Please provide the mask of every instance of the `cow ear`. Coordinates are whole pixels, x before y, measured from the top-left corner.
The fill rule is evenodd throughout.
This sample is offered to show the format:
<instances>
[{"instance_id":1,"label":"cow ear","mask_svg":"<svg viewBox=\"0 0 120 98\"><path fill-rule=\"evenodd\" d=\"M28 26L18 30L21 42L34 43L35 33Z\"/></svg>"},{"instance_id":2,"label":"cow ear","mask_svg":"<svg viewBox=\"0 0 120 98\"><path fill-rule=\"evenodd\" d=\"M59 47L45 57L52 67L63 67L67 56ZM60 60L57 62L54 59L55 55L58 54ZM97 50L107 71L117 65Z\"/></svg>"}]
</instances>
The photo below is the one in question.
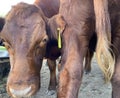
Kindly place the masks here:
<instances>
[{"instance_id":1,"label":"cow ear","mask_svg":"<svg viewBox=\"0 0 120 98\"><path fill-rule=\"evenodd\" d=\"M62 15L58 14L60 15L56 15L56 20L57 30L60 30L61 32L61 34L64 30L66 26L66 23Z\"/></svg>"},{"instance_id":2,"label":"cow ear","mask_svg":"<svg viewBox=\"0 0 120 98\"><path fill-rule=\"evenodd\" d=\"M57 32L58 28L60 28L58 29L62 32L61 33L64 31L66 24L66 23L63 17L61 17L63 16L59 14L57 15L56 15L49 19L47 24L48 28L48 32L54 33Z\"/></svg>"}]
</instances>

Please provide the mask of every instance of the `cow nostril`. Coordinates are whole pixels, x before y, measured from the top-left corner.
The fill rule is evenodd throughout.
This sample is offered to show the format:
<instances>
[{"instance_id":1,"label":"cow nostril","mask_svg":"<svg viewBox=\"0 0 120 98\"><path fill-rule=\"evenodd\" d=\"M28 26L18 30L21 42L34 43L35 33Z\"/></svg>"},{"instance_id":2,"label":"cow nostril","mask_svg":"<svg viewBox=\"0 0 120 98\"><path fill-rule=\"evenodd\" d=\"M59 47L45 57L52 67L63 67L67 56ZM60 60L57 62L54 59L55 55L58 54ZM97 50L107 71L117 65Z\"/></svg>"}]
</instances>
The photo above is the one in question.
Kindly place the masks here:
<instances>
[{"instance_id":1,"label":"cow nostril","mask_svg":"<svg viewBox=\"0 0 120 98\"><path fill-rule=\"evenodd\" d=\"M14 88L9 88L9 90L13 97L29 97L31 94L31 90L32 90L31 86L29 87L24 89L18 90L12 89Z\"/></svg>"}]
</instances>

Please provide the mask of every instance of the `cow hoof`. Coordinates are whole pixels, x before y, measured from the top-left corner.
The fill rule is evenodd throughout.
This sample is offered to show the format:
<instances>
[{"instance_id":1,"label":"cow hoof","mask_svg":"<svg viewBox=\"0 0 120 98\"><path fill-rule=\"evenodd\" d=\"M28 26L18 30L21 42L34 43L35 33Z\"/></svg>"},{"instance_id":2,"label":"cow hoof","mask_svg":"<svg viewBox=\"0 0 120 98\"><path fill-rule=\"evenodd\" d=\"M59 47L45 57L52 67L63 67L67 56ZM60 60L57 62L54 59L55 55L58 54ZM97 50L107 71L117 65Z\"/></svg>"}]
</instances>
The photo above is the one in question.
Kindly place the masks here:
<instances>
[{"instance_id":1,"label":"cow hoof","mask_svg":"<svg viewBox=\"0 0 120 98\"><path fill-rule=\"evenodd\" d=\"M85 70L85 74L90 74L91 71L89 71Z\"/></svg>"},{"instance_id":2,"label":"cow hoof","mask_svg":"<svg viewBox=\"0 0 120 98\"><path fill-rule=\"evenodd\" d=\"M57 92L54 90L50 90L49 92L49 90L45 93L50 96L51 95L53 95Z\"/></svg>"}]
</instances>

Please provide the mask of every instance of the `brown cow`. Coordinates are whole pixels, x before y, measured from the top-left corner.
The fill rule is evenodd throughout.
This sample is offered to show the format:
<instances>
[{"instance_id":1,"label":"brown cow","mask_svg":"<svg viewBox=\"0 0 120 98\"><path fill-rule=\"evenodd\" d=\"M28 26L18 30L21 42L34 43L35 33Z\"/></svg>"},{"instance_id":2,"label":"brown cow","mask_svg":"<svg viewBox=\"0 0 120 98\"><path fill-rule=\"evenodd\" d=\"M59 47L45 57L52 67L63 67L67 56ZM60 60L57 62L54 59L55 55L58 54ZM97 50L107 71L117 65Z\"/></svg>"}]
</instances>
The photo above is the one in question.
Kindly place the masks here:
<instances>
[{"instance_id":1,"label":"brown cow","mask_svg":"<svg viewBox=\"0 0 120 98\"><path fill-rule=\"evenodd\" d=\"M57 39L57 33L56 29L59 28L61 33L62 39L62 46L63 44L62 51L61 69L60 73L58 90L57 97L60 98L76 98L78 97L78 93L82 78L83 66L83 59L85 56L87 52L89 45L90 42L93 35L93 32L95 32L95 21L96 23L96 30L98 39L97 44L96 52L98 60L98 64L99 63L102 70L103 71L107 81L111 80L112 76L113 76L114 70L115 60L116 54L114 55L115 51L116 43L115 43L112 48L111 41L112 43L113 39L117 40L118 42L118 36L117 38L110 39L112 38L111 34L117 33L112 31L113 30L117 31L119 34L119 21L115 21L115 16L113 19L113 15L115 15L118 17L117 20L119 20L119 13L120 6L119 0L69 0L60 0L60 7L59 14L51 18L48 23L48 27L51 32L48 36L50 38ZM112 24L116 26L111 28L110 20ZM119 94L119 90L117 90L117 94ZM113 90L115 94L115 89L113 89ZM110 12L108 12L108 7ZM119 74L118 71L117 74ZM118 12L115 11L117 10ZM115 79L116 81L116 76ZM112 83L115 85L113 82Z\"/></svg>"},{"instance_id":2,"label":"brown cow","mask_svg":"<svg viewBox=\"0 0 120 98\"><path fill-rule=\"evenodd\" d=\"M22 32L27 33L24 35L17 32L18 33L13 31L16 30L17 31L18 29L14 29L14 26L12 32L10 28L9 34L6 35L6 34L2 36L6 36L9 35L7 39L3 39L3 42L6 47L8 50L10 55L11 69L8 79L7 86L8 93L12 96L21 96L23 94L22 96L28 96L27 95L29 96L35 93L39 88L40 83L39 76L40 78L39 73L41 68L42 60L44 56L44 52L39 51L40 46L39 45L34 47L34 44L33 46L29 46L28 41L25 41L26 40L28 40L29 33L31 29L29 29L30 22L35 30L35 33L37 28L38 30L38 27L44 27L41 23L45 24L44 23L44 20L42 23L41 20L37 19L34 22L32 21L29 22L26 18L29 14L31 15L31 19L29 20L34 20L34 18L42 17L40 16L45 12L47 17L50 17L58 12L59 5L55 5L60 3L56 0L57 1L53 0L52 7L55 3L54 11L51 10L53 12L50 14L49 15L50 11L49 11L47 15L47 9L45 9L41 10L41 8L45 6L45 4L41 6L42 5L38 5L43 1L37 2L39 1L35 1L35 5L27 6L26 5L21 3L18 7L13 7L13 9L6 17L6 24L4 28L6 28L6 26L9 20L14 22L13 25L16 21L11 20L13 19L11 18L17 15L19 16L19 10L17 9L21 8L20 10L24 17L20 16L17 21L21 21L15 26L19 28L20 32ZM53 93L52 89L53 90L57 89L56 88L56 64L55 60L56 60L59 55L60 57L60 52L59 50L55 50L57 46L55 45L58 44L53 42L52 44L48 42L48 46L51 45L53 46L51 47L46 48L51 52L45 56L48 58L49 57L47 60L49 66L50 72L50 81L49 85L48 90L52 91L52 92L49 93ZM44 31L42 33L44 34L40 35L40 38L44 36L45 37L41 43L40 45L47 46L45 45L48 38L47 37ZM34 48L29 51L30 54L26 55L27 51L28 52L28 48L26 51L27 45L31 48L32 47ZM11 39L15 37L19 39L20 37L21 41L19 40L20 41L11 40ZM27 25L19 19L23 18L21 19L23 19L25 18ZM51 4L50 3L50 0L48 0L48 4L46 0L46 5ZM12 43L13 45L13 47L9 47L9 45L6 45L6 43L11 45ZM19 41L21 42L22 41L22 43L20 46L15 46L20 43L19 42ZM25 10L27 12L21 11L25 8L29 8ZM23 55L19 55L23 53L21 52L23 51L26 53ZM18 10L16 15L14 9L17 10ZM31 41L31 45L35 43L34 42L32 43ZM47 50L43 48L43 51ZM21 56L23 59L20 60ZM20 36L19 38L15 36ZM34 36L32 40L34 41ZM12 42L17 42L13 44ZM31 90L30 94L29 91L29 90ZM29 93L26 95L25 94L25 93ZM15 68L13 67L11 66L15 66ZM14 69L12 72L12 68ZM32 29L31 34L33 31ZM21 48L22 46L23 48L23 49ZM54 50L54 51L51 50L55 49ZM17 92L21 91L20 92L20 93ZM21 31L24 30L26 31ZM27 34L28 31L28 36ZM35 42L36 44L36 39ZM33 54L31 53L34 52ZM32 12L32 16L31 14ZM34 23L34 27L33 25ZM20 29L19 27L20 25ZM33 36L32 34L31 36ZM24 74L24 78L23 76ZM30 83L30 87L29 85ZM18 89L19 87L19 91ZM25 13L27 14L24 14ZM35 28L36 26L36 29ZM28 29L30 30L27 30ZM36 37L36 34L35 35ZM9 41L6 41L7 40ZM10 48L12 49L9 49ZM35 57L37 58L34 58ZM13 59L14 58L16 59Z\"/></svg>"},{"instance_id":3,"label":"brown cow","mask_svg":"<svg viewBox=\"0 0 120 98\"><path fill-rule=\"evenodd\" d=\"M109 65L111 62L114 68L114 60L111 58L115 55L110 53L112 53L110 47L111 39L109 14L107 9L108 7L107 3L109 3L109 8L111 20L111 24L113 25L112 30L112 34L116 33L114 36L112 35L112 42L114 46L113 53L117 47L119 51L119 43L118 45L119 40L118 36L119 30L119 13L118 15L120 5L119 1L107 0L60 0L60 9L59 14L49 19L45 17L41 10L33 5L25 4L19 4L12 9L8 14L6 18L6 23L1 34L1 35L4 40L5 45L8 49L8 50L11 55L11 69L10 74L8 80L8 89L12 95L17 96L29 96L36 92L38 88L39 83L39 79L38 71L36 70L39 60L40 60L38 68L41 64L44 56L50 57L52 52L51 51L54 45L57 51L58 50L57 45L57 41L58 33L57 29L59 26L60 30L62 39L62 51L61 68L59 80L59 86L57 94L58 98L78 98L78 93L82 78L83 66L83 59L85 56L91 39L95 31L95 20L96 22L96 30L98 39L96 51L98 55L98 61L102 56L102 64L105 68L102 67L105 75L109 81L113 73L113 68ZM119 73L117 69L112 81L113 87L113 98L119 98L119 90L116 91L117 87L119 87ZM12 84L11 77L15 77L16 82ZM53 54L57 59L58 54ZM21 71L16 72L17 68ZM116 58L120 56L117 53ZM27 69L21 69L25 67L27 66ZM24 73L24 79L21 77ZM11 87L16 88L14 91ZM15 37L9 37L13 35ZM21 78L21 81L18 79ZM116 66L118 66L117 64L116 62ZM114 11L117 10L118 12ZM19 37L18 34L16 34L19 33ZM101 63L101 61L98 62ZM55 58L50 58L53 59ZM115 95L116 92L116 97Z\"/></svg>"},{"instance_id":4,"label":"brown cow","mask_svg":"<svg viewBox=\"0 0 120 98\"><path fill-rule=\"evenodd\" d=\"M94 31L95 31L95 29L94 25L95 25L94 21L96 22L96 26L97 38L98 38L97 42L96 55L97 53L98 63L99 63L101 68L105 75L106 79L106 81L110 81L112 77L113 94L112 97L115 98L120 98L120 87L119 89L120 83L120 79L119 70L120 72L119 63L119 59L116 59L118 61L115 63L115 58L119 58L119 45L120 39L119 35L120 31L120 1L118 0L60 0L60 7L59 14L63 16L64 18L65 23L58 21L55 22L54 25L56 22L58 27L61 26L61 33L63 40L62 56L61 65L61 70L59 80L59 84L57 96L59 98L78 98L78 93L82 78L83 66L83 58L84 58ZM52 20L54 21L59 17L57 16ZM117 66L115 72L114 71L115 64ZM115 49L117 49L117 53L115 55ZM113 47L111 44L112 41ZM109 11L108 13L108 9L109 7ZM111 20L111 25L110 23Z\"/></svg>"},{"instance_id":5,"label":"brown cow","mask_svg":"<svg viewBox=\"0 0 120 98\"><path fill-rule=\"evenodd\" d=\"M45 16L49 18L58 13L59 7L59 0L52 0L53 3L54 2L53 4L52 2L51 4L51 0L44 0L46 1L42 0L35 0L34 4L39 8L42 9L42 10L45 15ZM50 71L50 80L48 90L48 94L52 94L55 93L57 83L56 80L57 82L56 77L56 61L54 60L50 60L52 59L47 58L47 63L49 67ZM2 23L5 23L5 19L4 18L0 18L0 30L2 30L4 24ZM0 38L0 45L2 45L2 42Z\"/></svg>"}]
</instances>

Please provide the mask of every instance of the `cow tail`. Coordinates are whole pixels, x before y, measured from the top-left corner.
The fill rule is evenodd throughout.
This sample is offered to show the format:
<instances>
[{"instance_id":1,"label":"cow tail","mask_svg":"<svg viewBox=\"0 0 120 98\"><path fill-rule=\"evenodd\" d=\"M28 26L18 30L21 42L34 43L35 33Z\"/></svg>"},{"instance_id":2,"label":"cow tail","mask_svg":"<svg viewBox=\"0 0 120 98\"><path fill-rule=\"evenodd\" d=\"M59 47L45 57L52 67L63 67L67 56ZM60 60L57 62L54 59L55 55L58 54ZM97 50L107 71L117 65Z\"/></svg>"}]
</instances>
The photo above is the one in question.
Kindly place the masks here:
<instances>
[{"instance_id":1,"label":"cow tail","mask_svg":"<svg viewBox=\"0 0 120 98\"><path fill-rule=\"evenodd\" d=\"M114 72L115 58L114 54L111 48L110 49L111 45L111 27L109 14L108 9L108 0L94 0L94 7L96 22L96 31L98 40L97 41L96 53L97 61L100 67L103 72L105 77L105 81L107 82L110 81Z\"/></svg>"}]
</instances>

